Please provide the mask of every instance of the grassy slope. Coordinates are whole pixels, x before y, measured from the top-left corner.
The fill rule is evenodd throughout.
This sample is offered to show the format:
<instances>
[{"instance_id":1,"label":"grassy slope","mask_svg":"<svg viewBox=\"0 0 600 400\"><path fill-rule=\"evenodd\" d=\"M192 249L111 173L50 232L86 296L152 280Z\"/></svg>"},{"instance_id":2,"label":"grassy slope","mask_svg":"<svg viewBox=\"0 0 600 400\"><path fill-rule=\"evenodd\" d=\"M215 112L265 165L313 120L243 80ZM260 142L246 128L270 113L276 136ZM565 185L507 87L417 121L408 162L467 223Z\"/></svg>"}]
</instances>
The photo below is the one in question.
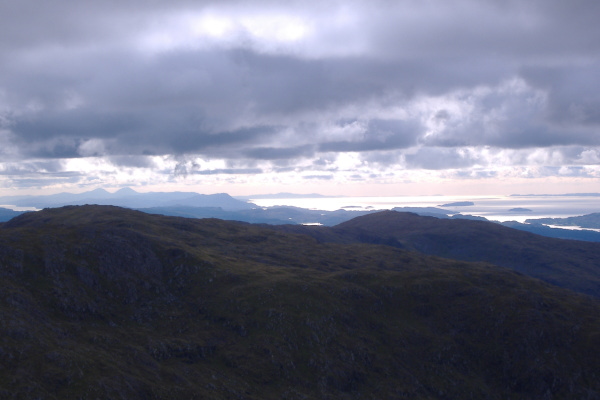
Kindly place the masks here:
<instances>
[{"instance_id":1,"label":"grassy slope","mask_svg":"<svg viewBox=\"0 0 600 400\"><path fill-rule=\"evenodd\" d=\"M307 234L322 242L356 243L363 242L384 244L417 251L422 253L466 261L482 261L509 268L556 285L580 292L600 297L600 243L566 240L545 237L499 225L491 222L453 219L441 219L391 211L385 211L353 219L331 228L321 227L289 226L273 227L281 231Z\"/></svg>"},{"instance_id":2,"label":"grassy slope","mask_svg":"<svg viewBox=\"0 0 600 400\"><path fill-rule=\"evenodd\" d=\"M233 222L153 216L119 208L84 206L50 210L23 215L0 228L0 316L0 398L187 398L240 399L469 398L597 398L600 394L600 367L596 359L600 346L600 306L596 301L496 267L428 257L392 247L361 244L321 244L306 236L277 233L271 229Z\"/></svg>"}]
</instances>

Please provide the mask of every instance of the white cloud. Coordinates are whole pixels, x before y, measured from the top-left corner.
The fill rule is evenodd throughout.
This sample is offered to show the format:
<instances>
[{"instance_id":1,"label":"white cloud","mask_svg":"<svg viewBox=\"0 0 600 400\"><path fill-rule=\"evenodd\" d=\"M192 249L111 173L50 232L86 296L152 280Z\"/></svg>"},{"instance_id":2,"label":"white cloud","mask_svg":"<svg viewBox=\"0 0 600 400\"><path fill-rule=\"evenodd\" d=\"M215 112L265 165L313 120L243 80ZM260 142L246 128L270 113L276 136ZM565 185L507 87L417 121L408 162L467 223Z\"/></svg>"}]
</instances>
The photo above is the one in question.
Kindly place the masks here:
<instances>
[{"instance_id":1,"label":"white cloud","mask_svg":"<svg viewBox=\"0 0 600 400\"><path fill-rule=\"evenodd\" d=\"M600 160L599 149L587 149L583 151L582 151L577 161L578 164L591 165L595 165L600 164Z\"/></svg>"}]
</instances>

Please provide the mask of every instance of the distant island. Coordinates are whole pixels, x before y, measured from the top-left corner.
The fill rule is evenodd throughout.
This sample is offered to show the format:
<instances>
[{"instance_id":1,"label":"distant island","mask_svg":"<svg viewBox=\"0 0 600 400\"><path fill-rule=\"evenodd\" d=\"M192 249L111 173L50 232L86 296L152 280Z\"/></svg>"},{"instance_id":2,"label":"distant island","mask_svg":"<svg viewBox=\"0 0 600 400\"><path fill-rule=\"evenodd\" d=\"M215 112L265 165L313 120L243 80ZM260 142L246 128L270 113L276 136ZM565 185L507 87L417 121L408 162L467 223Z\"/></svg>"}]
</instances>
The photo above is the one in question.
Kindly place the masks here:
<instances>
[{"instance_id":1,"label":"distant island","mask_svg":"<svg viewBox=\"0 0 600 400\"><path fill-rule=\"evenodd\" d=\"M507 211L511 212L532 212L532 210L527 208L522 208L518 207L516 208L512 208Z\"/></svg>"},{"instance_id":2,"label":"distant island","mask_svg":"<svg viewBox=\"0 0 600 400\"><path fill-rule=\"evenodd\" d=\"M472 202L470 201L461 201L459 202L448 203L446 204L440 205L440 207L458 207L468 206L472 206L476 205Z\"/></svg>"}]
</instances>

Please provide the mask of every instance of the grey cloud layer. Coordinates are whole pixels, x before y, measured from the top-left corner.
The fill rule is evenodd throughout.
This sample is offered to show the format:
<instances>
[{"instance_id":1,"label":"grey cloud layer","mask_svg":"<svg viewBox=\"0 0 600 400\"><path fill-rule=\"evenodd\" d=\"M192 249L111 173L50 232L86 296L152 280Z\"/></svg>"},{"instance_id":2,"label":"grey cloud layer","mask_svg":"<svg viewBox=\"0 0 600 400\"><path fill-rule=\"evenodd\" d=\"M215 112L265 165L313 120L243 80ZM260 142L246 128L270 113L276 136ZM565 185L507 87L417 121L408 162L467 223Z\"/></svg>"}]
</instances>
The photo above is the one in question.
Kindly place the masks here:
<instances>
[{"instance_id":1,"label":"grey cloud layer","mask_svg":"<svg viewBox=\"0 0 600 400\"><path fill-rule=\"evenodd\" d=\"M465 157L460 148L489 146L500 149L544 148L578 146L582 152L600 145L600 25L595 21L600 12L598 1L497 1L417 2L407 1L296 3L286 6L267 1L218 3L182 1L79 2L71 1L39 2L10 0L0 5L0 128L8 133L1 136L5 146L15 146L24 160L108 156L116 164L148 166L134 156L198 154L206 158L241 160L288 160L317 158L324 153L364 152L364 159L384 163L396 162L412 168L465 168L480 162L477 157ZM310 34L298 43L265 44L245 31L222 40L190 37L187 43L153 51L140 47L140 38L164 27L178 16L206 12L228 15L286 13L308 21ZM347 120L359 121L361 129L345 131ZM429 99L438 99L437 106L418 107ZM334 135L326 130L332 126L340 131Z\"/></svg>"}]
</instances>

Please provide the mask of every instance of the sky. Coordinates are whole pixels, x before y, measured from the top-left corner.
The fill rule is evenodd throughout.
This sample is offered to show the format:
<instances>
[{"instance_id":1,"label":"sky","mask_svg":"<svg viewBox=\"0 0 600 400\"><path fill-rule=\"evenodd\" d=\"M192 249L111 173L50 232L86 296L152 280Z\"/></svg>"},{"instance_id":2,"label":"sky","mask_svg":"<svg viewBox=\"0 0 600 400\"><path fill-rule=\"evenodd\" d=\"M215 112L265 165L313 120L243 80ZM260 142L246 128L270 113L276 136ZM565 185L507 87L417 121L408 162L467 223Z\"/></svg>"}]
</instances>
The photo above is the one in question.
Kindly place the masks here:
<instances>
[{"instance_id":1,"label":"sky","mask_svg":"<svg viewBox=\"0 0 600 400\"><path fill-rule=\"evenodd\" d=\"M366 196L600 192L600 3L596 0L462 0L278 1L126 0L82 1L1 0L0 5L0 194L79 192L100 188L113 189L128 186L140 191L180 190L238 195L284 192Z\"/></svg>"}]
</instances>

